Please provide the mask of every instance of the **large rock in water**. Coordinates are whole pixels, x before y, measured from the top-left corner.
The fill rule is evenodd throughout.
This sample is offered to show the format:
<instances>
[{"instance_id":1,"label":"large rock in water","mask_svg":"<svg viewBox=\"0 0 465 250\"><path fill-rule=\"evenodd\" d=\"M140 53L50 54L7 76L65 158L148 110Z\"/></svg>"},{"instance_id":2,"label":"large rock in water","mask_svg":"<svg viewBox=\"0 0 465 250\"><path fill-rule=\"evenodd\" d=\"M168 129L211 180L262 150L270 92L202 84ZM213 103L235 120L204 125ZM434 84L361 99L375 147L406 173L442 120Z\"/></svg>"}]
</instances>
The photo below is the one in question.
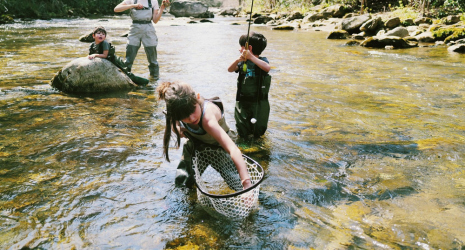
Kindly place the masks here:
<instances>
[{"instance_id":1,"label":"large rock in water","mask_svg":"<svg viewBox=\"0 0 465 250\"><path fill-rule=\"evenodd\" d=\"M208 5L207 7L204 3L197 1L186 1L180 0L182 1L176 1L171 3L170 10L170 14L174 15L176 17L185 17L204 18L208 18L209 16Z\"/></svg>"},{"instance_id":2,"label":"large rock in water","mask_svg":"<svg viewBox=\"0 0 465 250\"><path fill-rule=\"evenodd\" d=\"M91 60L86 57L82 57L72 61L66 65L55 75L51 81L51 86L61 91L68 93L99 93L121 91L128 91L137 86L131 80L128 76L112 63L108 60L97 58Z\"/></svg>"}]
</instances>

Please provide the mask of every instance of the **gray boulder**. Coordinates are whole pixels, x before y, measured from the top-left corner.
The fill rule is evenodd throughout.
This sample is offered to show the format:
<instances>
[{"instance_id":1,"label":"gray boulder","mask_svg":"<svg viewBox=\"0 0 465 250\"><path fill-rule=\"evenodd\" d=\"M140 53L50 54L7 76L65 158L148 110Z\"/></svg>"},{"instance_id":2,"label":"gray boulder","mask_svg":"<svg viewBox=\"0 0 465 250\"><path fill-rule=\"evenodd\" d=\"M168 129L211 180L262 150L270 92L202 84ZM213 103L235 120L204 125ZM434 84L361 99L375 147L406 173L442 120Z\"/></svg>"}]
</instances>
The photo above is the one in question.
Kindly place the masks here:
<instances>
[{"instance_id":1,"label":"gray boulder","mask_svg":"<svg viewBox=\"0 0 465 250\"><path fill-rule=\"evenodd\" d=\"M458 15L450 15L444 18L443 19L444 23L448 25L454 24L460 22L460 16Z\"/></svg>"},{"instance_id":2,"label":"gray boulder","mask_svg":"<svg viewBox=\"0 0 465 250\"><path fill-rule=\"evenodd\" d=\"M325 19L326 19L331 16L327 13L313 13L306 15L303 19L303 23L314 22L318 20Z\"/></svg>"},{"instance_id":3,"label":"gray boulder","mask_svg":"<svg viewBox=\"0 0 465 250\"><path fill-rule=\"evenodd\" d=\"M369 32L373 32L374 31L379 27L382 25L382 21L381 17L377 17L372 19L371 19L364 23L362 25L360 28L361 31Z\"/></svg>"},{"instance_id":4,"label":"gray boulder","mask_svg":"<svg viewBox=\"0 0 465 250\"><path fill-rule=\"evenodd\" d=\"M332 30L327 37L327 39L347 39L349 37L349 33L347 31L343 30Z\"/></svg>"},{"instance_id":5,"label":"gray boulder","mask_svg":"<svg viewBox=\"0 0 465 250\"><path fill-rule=\"evenodd\" d=\"M256 24L264 24L268 23L268 22L273 20L273 18L268 16L263 15L261 16L260 16L254 19L253 23Z\"/></svg>"},{"instance_id":6,"label":"gray boulder","mask_svg":"<svg viewBox=\"0 0 465 250\"><path fill-rule=\"evenodd\" d=\"M394 29L386 32L385 35L386 36L390 36L405 37L409 36L409 32L406 28L402 27L398 27Z\"/></svg>"},{"instance_id":7,"label":"gray boulder","mask_svg":"<svg viewBox=\"0 0 465 250\"><path fill-rule=\"evenodd\" d=\"M385 26L386 28L391 29L396 27L400 25L401 23L401 21L399 17L395 17L391 18L387 20L386 19Z\"/></svg>"},{"instance_id":8,"label":"gray boulder","mask_svg":"<svg viewBox=\"0 0 465 250\"><path fill-rule=\"evenodd\" d=\"M101 93L121 91L128 91L137 86L132 82L130 78L112 63L105 59L96 58L91 60L86 57L82 57L72 61L63 67L53 78L50 82L51 86L66 93Z\"/></svg>"},{"instance_id":9,"label":"gray boulder","mask_svg":"<svg viewBox=\"0 0 465 250\"><path fill-rule=\"evenodd\" d=\"M361 16L356 16L348 18L343 19L341 23L341 29L348 31L349 33L353 33L358 32L360 27L366 22L371 19L371 16L369 15L359 15Z\"/></svg>"},{"instance_id":10,"label":"gray boulder","mask_svg":"<svg viewBox=\"0 0 465 250\"><path fill-rule=\"evenodd\" d=\"M344 16L345 15L347 11L345 7L341 5L332 5L334 6L330 6L322 10L322 13L324 13L336 18L340 18Z\"/></svg>"},{"instance_id":11,"label":"gray boulder","mask_svg":"<svg viewBox=\"0 0 465 250\"><path fill-rule=\"evenodd\" d=\"M426 32L424 32L414 37L420 42L429 43L431 43L435 42L435 39L432 33L433 32L428 31Z\"/></svg>"},{"instance_id":12,"label":"gray boulder","mask_svg":"<svg viewBox=\"0 0 465 250\"><path fill-rule=\"evenodd\" d=\"M427 17L420 17L414 20L415 25L426 24L432 24L433 22L431 18Z\"/></svg>"},{"instance_id":13,"label":"gray boulder","mask_svg":"<svg viewBox=\"0 0 465 250\"><path fill-rule=\"evenodd\" d=\"M298 19L303 19L304 17L299 11L295 11L291 13L286 19L286 21L292 21Z\"/></svg>"},{"instance_id":14,"label":"gray boulder","mask_svg":"<svg viewBox=\"0 0 465 250\"><path fill-rule=\"evenodd\" d=\"M219 15L228 16L237 16L241 9L239 8L236 9L236 8L231 7L229 8L224 9L219 12Z\"/></svg>"},{"instance_id":15,"label":"gray boulder","mask_svg":"<svg viewBox=\"0 0 465 250\"><path fill-rule=\"evenodd\" d=\"M187 1L179 0L181 1L176 1L171 3L170 10L170 14L174 15L176 17L186 17L203 18L210 17L210 13L208 10L208 6L203 3L199 1Z\"/></svg>"}]
</instances>

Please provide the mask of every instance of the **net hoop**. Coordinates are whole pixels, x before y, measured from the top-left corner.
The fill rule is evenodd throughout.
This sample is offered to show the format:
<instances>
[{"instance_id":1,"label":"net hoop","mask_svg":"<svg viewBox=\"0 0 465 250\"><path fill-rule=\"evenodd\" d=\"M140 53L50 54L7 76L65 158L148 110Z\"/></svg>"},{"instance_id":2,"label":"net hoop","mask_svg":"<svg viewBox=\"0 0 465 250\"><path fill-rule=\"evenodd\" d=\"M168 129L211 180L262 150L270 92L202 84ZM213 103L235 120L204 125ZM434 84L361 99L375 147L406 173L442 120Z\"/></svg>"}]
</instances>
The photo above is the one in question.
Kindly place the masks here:
<instances>
[{"instance_id":1,"label":"net hoop","mask_svg":"<svg viewBox=\"0 0 465 250\"><path fill-rule=\"evenodd\" d=\"M197 197L199 202L210 215L219 218L228 218L233 220L245 218L254 210L258 207L258 200L260 185L264 178L264 170L256 161L245 155L242 155L247 169L252 186L244 190L240 176L234 163L229 154L224 151L221 147L215 148L206 147L201 150L196 150L192 159L194 174L194 178L197 189Z\"/></svg>"},{"instance_id":2,"label":"net hoop","mask_svg":"<svg viewBox=\"0 0 465 250\"><path fill-rule=\"evenodd\" d=\"M233 194L227 194L221 195L211 194L205 191L200 187L203 185L199 185L197 182L197 178L194 178L197 189L203 194L209 197L214 198L227 198L237 196L248 192L254 189L258 186L260 185L264 178L264 174L263 174L259 180L250 187L246 189L232 193ZM243 158L247 159L247 160L252 162L259 168L258 171L262 173L264 173L262 166L257 162L251 158L243 154L242 153ZM196 151L196 155L197 153L199 151Z\"/></svg>"}]
</instances>

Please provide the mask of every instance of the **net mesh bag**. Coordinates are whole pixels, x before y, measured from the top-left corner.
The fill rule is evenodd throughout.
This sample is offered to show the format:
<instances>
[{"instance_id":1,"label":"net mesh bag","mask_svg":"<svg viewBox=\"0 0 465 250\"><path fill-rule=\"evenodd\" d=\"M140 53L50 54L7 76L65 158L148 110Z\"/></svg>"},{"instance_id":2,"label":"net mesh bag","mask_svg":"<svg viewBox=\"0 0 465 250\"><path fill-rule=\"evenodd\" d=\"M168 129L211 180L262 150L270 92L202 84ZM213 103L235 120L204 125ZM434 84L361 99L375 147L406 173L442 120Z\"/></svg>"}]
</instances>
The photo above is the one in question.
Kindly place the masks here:
<instances>
[{"instance_id":1,"label":"net mesh bag","mask_svg":"<svg viewBox=\"0 0 465 250\"><path fill-rule=\"evenodd\" d=\"M193 159L193 166L196 185L198 190L197 196L200 203L208 213L216 217L226 217L230 219L239 219L247 217L258 205L258 199L260 184L263 179L264 173L263 168L255 161L243 154L252 185L247 190L243 190L240 177L235 165L230 156L221 148L216 149L206 148L200 151L196 150Z\"/></svg>"}]
</instances>

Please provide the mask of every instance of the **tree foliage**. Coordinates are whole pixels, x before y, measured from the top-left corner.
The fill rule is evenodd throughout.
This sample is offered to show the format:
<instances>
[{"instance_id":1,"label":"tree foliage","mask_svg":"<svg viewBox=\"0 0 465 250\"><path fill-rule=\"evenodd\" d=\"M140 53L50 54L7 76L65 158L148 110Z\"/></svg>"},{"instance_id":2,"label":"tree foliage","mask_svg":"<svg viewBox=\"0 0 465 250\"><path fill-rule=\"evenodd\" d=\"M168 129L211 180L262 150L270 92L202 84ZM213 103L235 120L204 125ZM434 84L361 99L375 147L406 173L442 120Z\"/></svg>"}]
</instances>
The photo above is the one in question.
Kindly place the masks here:
<instances>
[{"instance_id":1,"label":"tree foliage","mask_svg":"<svg viewBox=\"0 0 465 250\"><path fill-rule=\"evenodd\" d=\"M97 14L103 15L110 14L114 14L113 8L123 0L30 0L26 1L12 0L0 0L0 14L5 14L20 18L40 18L45 19L57 17L78 16L87 16Z\"/></svg>"},{"instance_id":2,"label":"tree foliage","mask_svg":"<svg viewBox=\"0 0 465 250\"><path fill-rule=\"evenodd\" d=\"M351 8L355 11L360 10L366 10L367 12L384 11L390 11L396 8L401 8L406 7L413 8L422 13L429 10L433 9L437 12L436 15L441 17L454 12L456 13L465 11L465 0L255 0L254 5L259 9L286 11L298 10L305 11L316 5L327 5L342 4ZM0 0L0 14L5 15L13 16L17 18L43 18L45 19L57 17L78 16L103 15L115 14L113 8L123 0L29 0L25 1L15 0ZM251 0L239 0L244 6L250 5Z\"/></svg>"}]
</instances>

